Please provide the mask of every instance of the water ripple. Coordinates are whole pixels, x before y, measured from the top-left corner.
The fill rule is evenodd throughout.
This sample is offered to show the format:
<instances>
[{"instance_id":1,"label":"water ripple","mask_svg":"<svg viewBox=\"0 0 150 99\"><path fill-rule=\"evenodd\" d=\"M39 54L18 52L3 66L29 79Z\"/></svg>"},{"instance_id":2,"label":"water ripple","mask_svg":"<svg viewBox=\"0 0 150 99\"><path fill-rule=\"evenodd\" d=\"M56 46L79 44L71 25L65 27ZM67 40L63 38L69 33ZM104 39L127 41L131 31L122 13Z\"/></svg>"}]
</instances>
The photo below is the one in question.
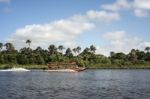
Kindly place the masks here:
<instances>
[{"instance_id":1,"label":"water ripple","mask_svg":"<svg viewBox=\"0 0 150 99\"><path fill-rule=\"evenodd\" d=\"M10 73L4 72L0 72L0 99L149 99L150 97L150 77L149 79L150 72L146 70L93 70L88 70L88 71L77 73L62 73L52 72L54 73L49 72L33 71L25 73L20 73L8 72Z\"/></svg>"}]
</instances>

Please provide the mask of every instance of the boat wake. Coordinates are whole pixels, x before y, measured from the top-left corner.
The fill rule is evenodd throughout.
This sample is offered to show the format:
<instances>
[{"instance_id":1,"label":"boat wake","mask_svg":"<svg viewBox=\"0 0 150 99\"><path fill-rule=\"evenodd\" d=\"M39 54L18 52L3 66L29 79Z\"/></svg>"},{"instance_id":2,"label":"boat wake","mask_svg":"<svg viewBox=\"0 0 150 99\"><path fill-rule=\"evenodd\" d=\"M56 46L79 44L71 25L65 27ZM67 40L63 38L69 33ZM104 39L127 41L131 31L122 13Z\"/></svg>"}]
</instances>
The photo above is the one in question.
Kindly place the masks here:
<instances>
[{"instance_id":1,"label":"boat wake","mask_svg":"<svg viewBox=\"0 0 150 99\"><path fill-rule=\"evenodd\" d=\"M26 71L30 71L30 70L23 68L13 68L9 69L5 69L1 70L0 71L14 71L19 72Z\"/></svg>"},{"instance_id":2,"label":"boat wake","mask_svg":"<svg viewBox=\"0 0 150 99\"><path fill-rule=\"evenodd\" d=\"M76 70L70 69L58 69L56 70L47 70L45 71L56 72L78 72Z\"/></svg>"}]
</instances>

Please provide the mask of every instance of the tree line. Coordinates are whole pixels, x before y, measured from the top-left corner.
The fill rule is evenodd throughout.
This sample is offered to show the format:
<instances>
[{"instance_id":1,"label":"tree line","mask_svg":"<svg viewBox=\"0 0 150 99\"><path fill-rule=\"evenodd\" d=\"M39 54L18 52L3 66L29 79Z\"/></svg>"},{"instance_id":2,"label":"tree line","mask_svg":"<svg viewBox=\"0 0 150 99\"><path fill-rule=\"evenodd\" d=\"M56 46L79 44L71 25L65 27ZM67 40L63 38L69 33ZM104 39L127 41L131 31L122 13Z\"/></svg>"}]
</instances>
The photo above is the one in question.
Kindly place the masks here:
<instances>
[{"instance_id":1,"label":"tree line","mask_svg":"<svg viewBox=\"0 0 150 99\"><path fill-rule=\"evenodd\" d=\"M126 54L122 52L114 53L116 52L110 52L110 56L108 57L105 56L100 54L95 54L96 48L94 45L92 45L84 49L83 49L79 46L76 47L72 49L70 48L66 48L62 45L60 45L57 47L53 44L49 45L48 49L44 49L40 47L40 46L35 49L33 49L30 47L32 42L30 41L32 40L26 40L26 44L28 44L28 47L24 47L17 51L12 43L5 43L7 44L0 43L0 64L9 64L32 65L45 65L49 63L50 62L64 62L75 61L77 62L79 66L85 66L91 68L98 68L101 66L119 66L121 67L131 65L149 65L150 63L150 47L146 47L144 51L139 50L137 49L133 49L127 54Z\"/></svg>"}]
</instances>

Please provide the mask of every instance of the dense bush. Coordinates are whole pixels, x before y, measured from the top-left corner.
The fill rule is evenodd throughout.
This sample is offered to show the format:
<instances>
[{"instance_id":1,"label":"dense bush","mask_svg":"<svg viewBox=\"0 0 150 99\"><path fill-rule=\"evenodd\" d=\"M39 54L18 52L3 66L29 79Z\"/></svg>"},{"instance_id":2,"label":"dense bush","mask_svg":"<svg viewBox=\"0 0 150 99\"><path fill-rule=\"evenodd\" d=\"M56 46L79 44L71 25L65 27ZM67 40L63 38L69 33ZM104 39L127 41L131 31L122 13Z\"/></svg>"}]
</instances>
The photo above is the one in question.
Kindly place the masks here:
<instances>
[{"instance_id":1,"label":"dense bush","mask_svg":"<svg viewBox=\"0 0 150 99\"><path fill-rule=\"evenodd\" d=\"M50 45L47 50L43 49L40 47L38 47L35 49L34 50L30 48L30 45L31 41L29 42L28 40L29 47L27 48L28 47L21 48L21 49L17 51L13 45L14 44L8 43L7 42L7 46L4 46L7 48L3 48L4 50L1 48L0 53L0 64L11 64L30 65L45 65L49 63L50 62L63 62L76 61L79 66L85 66L89 68L97 68L105 66L116 66L121 67L135 65L149 65L150 63L150 54L149 49L146 49L147 52L142 51L133 49L128 53L130 54L126 54L122 52L117 53L113 52L112 51L110 57L107 57L103 55L95 54L96 48L96 47L92 45L88 48L85 48L81 53L81 47L79 47L79 46L73 49L69 48L66 49L66 51L62 51L65 49L62 45L58 46L58 48L54 45ZM5 66L4 68L11 68L6 66ZM66 53L63 53L64 52Z\"/></svg>"}]
</instances>

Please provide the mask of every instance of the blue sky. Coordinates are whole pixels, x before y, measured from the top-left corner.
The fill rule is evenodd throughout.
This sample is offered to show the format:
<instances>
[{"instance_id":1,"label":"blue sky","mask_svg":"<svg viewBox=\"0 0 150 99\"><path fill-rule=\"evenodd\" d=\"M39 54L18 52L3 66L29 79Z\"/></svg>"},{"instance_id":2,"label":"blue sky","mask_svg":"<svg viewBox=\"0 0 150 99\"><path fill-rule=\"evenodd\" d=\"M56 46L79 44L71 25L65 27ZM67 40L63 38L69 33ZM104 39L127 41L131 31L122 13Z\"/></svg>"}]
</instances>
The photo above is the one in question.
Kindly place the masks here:
<instances>
[{"instance_id":1,"label":"blue sky","mask_svg":"<svg viewBox=\"0 0 150 99\"><path fill-rule=\"evenodd\" d=\"M53 43L57 45L62 44L67 47L75 47L78 45L82 46L83 48L92 44L94 44L97 48L97 53L108 55L111 50L117 52L122 51L127 53L133 48L137 48L143 50L145 46L150 46L150 28L149 30L150 22L150 0L0 0L0 42L6 43L7 42L12 42L15 46L18 49L24 46L26 46L25 41L27 39L32 39L32 47L35 48L40 45L44 48Z\"/></svg>"}]
</instances>

